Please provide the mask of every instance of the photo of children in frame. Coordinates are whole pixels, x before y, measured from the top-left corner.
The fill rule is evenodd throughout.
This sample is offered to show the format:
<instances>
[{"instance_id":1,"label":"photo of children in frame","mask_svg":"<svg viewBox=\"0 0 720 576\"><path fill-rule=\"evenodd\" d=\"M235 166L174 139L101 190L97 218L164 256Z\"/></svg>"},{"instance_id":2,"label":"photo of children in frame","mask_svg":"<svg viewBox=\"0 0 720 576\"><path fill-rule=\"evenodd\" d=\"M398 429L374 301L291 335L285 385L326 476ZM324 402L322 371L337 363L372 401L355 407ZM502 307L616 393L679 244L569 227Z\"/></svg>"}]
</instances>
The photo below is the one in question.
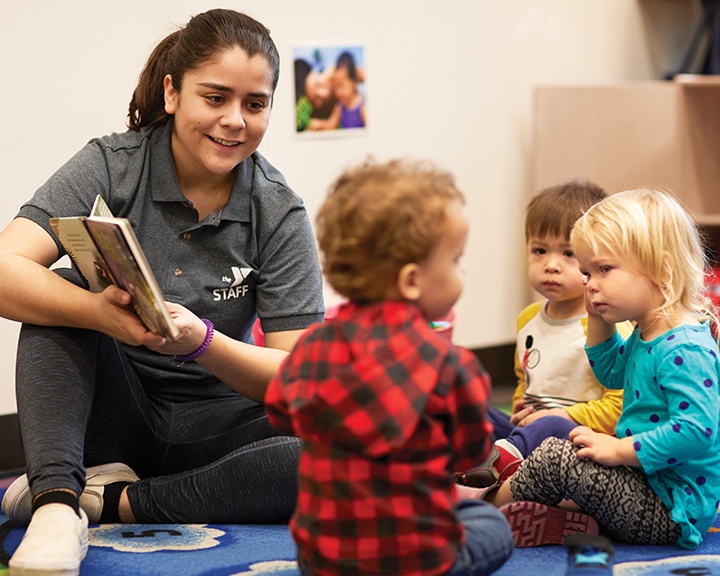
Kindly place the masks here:
<instances>
[{"instance_id":1,"label":"photo of children in frame","mask_svg":"<svg viewBox=\"0 0 720 576\"><path fill-rule=\"evenodd\" d=\"M326 46L324 47L295 47L294 54L296 132L314 132L338 130L356 130L366 128L366 99L364 49L360 46Z\"/></svg>"}]
</instances>

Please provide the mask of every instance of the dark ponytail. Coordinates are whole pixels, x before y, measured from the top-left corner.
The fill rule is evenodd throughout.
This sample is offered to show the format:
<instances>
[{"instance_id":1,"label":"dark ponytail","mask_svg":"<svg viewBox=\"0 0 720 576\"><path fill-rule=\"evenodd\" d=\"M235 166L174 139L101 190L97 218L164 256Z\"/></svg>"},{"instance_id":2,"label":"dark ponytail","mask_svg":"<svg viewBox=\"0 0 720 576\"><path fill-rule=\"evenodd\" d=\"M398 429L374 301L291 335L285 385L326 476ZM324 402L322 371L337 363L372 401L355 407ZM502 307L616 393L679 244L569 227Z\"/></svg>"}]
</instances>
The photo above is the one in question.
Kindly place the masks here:
<instances>
[{"instance_id":1,"label":"dark ponytail","mask_svg":"<svg viewBox=\"0 0 720 576\"><path fill-rule=\"evenodd\" d=\"M129 108L128 121L128 128L136 130L146 126L154 126L164 122L167 118L164 108L164 93L163 80L169 69L167 64L168 56L175 46L182 31L179 30L171 34L158 44L151 54L139 77L138 83L132 97Z\"/></svg>"},{"instance_id":2,"label":"dark ponytail","mask_svg":"<svg viewBox=\"0 0 720 576\"><path fill-rule=\"evenodd\" d=\"M259 54L265 58L273 72L273 92L277 86L279 75L279 54L267 28L259 22L244 14L232 10L214 9L192 17L185 28L172 33L159 43L151 54L140 76L129 106L128 126L132 131L165 123L169 117L165 110L163 81L166 75L170 73L174 89L180 92L185 73L197 69L224 51L239 47L251 57Z\"/></svg>"}]
</instances>

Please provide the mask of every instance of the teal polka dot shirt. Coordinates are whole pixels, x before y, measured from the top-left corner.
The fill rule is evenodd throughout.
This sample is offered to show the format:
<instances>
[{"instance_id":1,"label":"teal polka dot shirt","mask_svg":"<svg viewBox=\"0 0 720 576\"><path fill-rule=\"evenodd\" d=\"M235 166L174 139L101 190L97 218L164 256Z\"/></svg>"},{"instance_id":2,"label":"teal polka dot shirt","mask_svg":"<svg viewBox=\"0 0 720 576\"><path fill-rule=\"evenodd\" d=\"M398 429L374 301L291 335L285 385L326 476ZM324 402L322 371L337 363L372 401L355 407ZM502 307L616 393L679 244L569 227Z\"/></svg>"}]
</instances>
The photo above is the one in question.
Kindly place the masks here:
<instances>
[{"instance_id":1,"label":"teal polka dot shirt","mask_svg":"<svg viewBox=\"0 0 720 576\"><path fill-rule=\"evenodd\" d=\"M617 334L608 341L586 349L589 361L598 380L607 388L624 390L623 410L616 427L617 438L632 437L638 458L651 486L670 510L673 520L683 528L678 545L692 549L697 547L717 516L720 491L720 354L707 324L699 326L682 325L648 342L643 341L637 328L625 341Z\"/></svg>"}]
</instances>

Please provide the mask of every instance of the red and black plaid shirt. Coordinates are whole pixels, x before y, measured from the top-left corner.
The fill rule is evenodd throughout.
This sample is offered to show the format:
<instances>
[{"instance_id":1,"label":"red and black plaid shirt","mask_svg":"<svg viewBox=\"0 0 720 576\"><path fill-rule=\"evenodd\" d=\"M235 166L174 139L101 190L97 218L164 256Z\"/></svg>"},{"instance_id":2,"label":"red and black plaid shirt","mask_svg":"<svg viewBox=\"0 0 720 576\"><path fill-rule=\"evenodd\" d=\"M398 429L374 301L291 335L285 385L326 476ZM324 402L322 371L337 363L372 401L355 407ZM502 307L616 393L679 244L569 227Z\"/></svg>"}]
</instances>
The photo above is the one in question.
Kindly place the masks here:
<instances>
[{"instance_id":1,"label":"red and black plaid shirt","mask_svg":"<svg viewBox=\"0 0 720 576\"><path fill-rule=\"evenodd\" d=\"M299 496L291 528L301 562L314 574L419 574L443 574L454 565L459 544L464 541L464 530L456 514L457 495L451 473L471 468L485 459L490 449L492 426L485 420L490 384L488 375L471 352L455 346L431 329L416 306L397 301L369 306L344 305L336 318L311 328L299 342L267 389L265 400L269 420L281 432L298 436L304 443L299 466Z\"/></svg>"}]
</instances>

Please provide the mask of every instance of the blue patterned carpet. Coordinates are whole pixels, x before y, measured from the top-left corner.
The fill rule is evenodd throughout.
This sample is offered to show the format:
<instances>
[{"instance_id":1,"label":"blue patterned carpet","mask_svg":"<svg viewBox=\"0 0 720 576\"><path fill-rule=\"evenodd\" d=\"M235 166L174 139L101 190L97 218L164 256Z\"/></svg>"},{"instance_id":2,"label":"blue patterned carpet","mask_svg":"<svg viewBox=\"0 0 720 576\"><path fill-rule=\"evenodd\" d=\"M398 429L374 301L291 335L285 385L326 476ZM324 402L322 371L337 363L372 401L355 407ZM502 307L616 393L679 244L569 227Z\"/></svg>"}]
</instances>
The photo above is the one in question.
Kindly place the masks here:
<instances>
[{"instance_id":1,"label":"blue patterned carpet","mask_svg":"<svg viewBox=\"0 0 720 576\"><path fill-rule=\"evenodd\" d=\"M90 548L81 570L81 576L124 576L131 575L176 576L298 576L294 545L286 525L149 525L111 524L90 527ZM691 553L678 547L648 547L617 545L614 576L663 576L678 575L707 576L720 575L720 520L717 520L700 549ZM508 562L497 572L496 576L510 576L543 574L547 576L564 575L566 563L566 551L558 545L537 548L517 549ZM18 545L24 530L0 514L0 576L7 575L7 561Z\"/></svg>"}]
</instances>

